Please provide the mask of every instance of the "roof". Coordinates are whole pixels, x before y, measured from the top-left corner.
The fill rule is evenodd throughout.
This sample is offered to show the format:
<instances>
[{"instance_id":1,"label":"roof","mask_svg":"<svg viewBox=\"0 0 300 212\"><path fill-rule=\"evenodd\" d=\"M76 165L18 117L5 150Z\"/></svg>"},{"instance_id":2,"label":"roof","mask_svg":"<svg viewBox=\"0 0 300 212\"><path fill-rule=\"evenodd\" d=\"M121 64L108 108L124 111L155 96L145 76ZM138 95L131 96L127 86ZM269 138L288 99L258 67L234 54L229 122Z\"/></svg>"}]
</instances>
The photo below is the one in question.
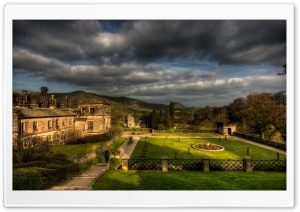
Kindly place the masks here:
<instances>
[{"instance_id":1,"label":"roof","mask_svg":"<svg viewBox=\"0 0 300 212\"><path fill-rule=\"evenodd\" d=\"M18 112L20 118L29 118L33 117L37 118L48 117L57 117L72 116L76 116L76 114L72 113L70 110L66 109L60 109L42 108L13 108L14 112Z\"/></svg>"}]
</instances>

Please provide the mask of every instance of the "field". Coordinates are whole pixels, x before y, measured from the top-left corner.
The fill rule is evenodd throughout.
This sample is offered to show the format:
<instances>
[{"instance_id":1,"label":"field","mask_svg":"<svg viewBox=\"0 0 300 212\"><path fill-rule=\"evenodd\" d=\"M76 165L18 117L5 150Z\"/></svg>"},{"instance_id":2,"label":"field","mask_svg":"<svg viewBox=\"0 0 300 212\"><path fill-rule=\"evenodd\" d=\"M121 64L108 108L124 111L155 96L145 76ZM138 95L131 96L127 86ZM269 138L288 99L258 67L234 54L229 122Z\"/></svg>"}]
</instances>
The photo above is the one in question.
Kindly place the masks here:
<instances>
[{"instance_id":1,"label":"field","mask_svg":"<svg viewBox=\"0 0 300 212\"><path fill-rule=\"evenodd\" d=\"M247 154L249 148L249 157L256 160L268 160L277 159L277 153L260 147L245 143L236 139L232 138L227 138L225 141L224 137L219 140L219 138L164 138L160 138L150 137L148 138L141 138L136 147L131 157L132 158L136 159L141 157L145 144L147 147L145 157L153 159L159 159L164 156L168 156L170 158L174 158L176 153L177 159L197 159L202 158L204 155L213 159L221 159L242 160ZM190 146L196 143L212 143L216 144L221 145L226 149L220 152L211 152L201 151L194 148ZM279 159L285 159L286 156L282 154L279 154Z\"/></svg>"}]
</instances>

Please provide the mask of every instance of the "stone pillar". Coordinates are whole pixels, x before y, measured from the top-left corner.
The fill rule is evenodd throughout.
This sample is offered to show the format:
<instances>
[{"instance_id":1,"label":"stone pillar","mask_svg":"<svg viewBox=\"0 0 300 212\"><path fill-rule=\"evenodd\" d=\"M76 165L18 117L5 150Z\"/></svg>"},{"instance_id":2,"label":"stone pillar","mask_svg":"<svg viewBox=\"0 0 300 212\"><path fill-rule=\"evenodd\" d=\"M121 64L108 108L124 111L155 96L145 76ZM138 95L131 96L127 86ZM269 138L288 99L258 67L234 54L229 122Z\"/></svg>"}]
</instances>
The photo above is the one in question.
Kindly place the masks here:
<instances>
[{"instance_id":1,"label":"stone pillar","mask_svg":"<svg viewBox=\"0 0 300 212\"><path fill-rule=\"evenodd\" d=\"M168 172L168 164L169 158L167 156L163 156L165 157L162 157L162 172Z\"/></svg>"},{"instance_id":2,"label":"stone pillar","mask_svg":"<svg viewBox=\"0 0 300 212\"><path fill-rule=\"evenodd\" d=\"M243 170L247 172L248 174L248 172L252 172L252 159L251 158L246 156L246 157L243 158Z\"/></svg>"},{"instance_id":3,"label":"stone pillar","mask_svg":"<svg viewBox=\"0 0 300 212\"><path fill-rule=\"evenodd\" d=\"M210 158L208 157L202 157L202 167L204 172L209 172L210 170L210 166L209 168L210 162Z\"/></svg>"},{"instance_id":4,"label":"stone pillar","mask_svg":"<svg viewBox=\"0 0 300 212\"><path fill-rule=\"evenodd\" d=\"M122 170L123 172L127 172L128 170L128 159L122 159Z\"/></svg>"}]
</instances>

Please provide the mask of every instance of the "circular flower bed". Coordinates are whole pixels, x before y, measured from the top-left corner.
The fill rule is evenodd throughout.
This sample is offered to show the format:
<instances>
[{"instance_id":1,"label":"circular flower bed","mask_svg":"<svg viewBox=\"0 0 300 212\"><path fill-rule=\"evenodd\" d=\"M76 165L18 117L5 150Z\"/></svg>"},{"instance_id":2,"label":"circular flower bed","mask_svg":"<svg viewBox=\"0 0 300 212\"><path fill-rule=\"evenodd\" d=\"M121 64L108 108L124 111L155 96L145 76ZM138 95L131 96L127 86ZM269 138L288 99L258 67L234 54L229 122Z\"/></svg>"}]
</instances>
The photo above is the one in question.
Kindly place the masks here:
<instances>
[{"instance_id":1,"label":"circular flower bed","mask_svg":"<svg viewBox=\"0 0 300 212\"><path fill-rule=\"evenodd\" d=\"M198 150L207 151L223 151L225 148L223 146L211 143L198 143L193 145L192 146L192 147Z\"/></svg>"}]
</instances>

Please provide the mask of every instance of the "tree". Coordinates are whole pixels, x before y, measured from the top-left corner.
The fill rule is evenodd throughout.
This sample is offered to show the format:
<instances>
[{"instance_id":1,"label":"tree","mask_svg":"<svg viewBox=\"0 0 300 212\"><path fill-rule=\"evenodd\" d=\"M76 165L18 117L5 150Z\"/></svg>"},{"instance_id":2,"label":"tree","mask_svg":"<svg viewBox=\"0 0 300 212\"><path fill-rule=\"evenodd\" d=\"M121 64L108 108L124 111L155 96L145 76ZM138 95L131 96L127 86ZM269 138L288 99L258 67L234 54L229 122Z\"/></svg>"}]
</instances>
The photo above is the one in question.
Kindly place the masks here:
<instances>
[{"instance_id":1,"label":"tree","mask_svg":"<svg viewBox=\"0 0 300 212\"><path fill-rule=\"evenodd\" d=\"M265 138L265 134L270 126L275 124L279 117L278 116L278 108L274 102L271 94L269 93L252 93L247 96L246 102L247 106L246 110L247 120L248 124L256 131L260 133L260 134L263 139ZM284 117L282 115L281 113L280 118Z\"/></svg>"},{"instance_id":2,"label":"tree","mask_svg":"<svg viewBox=\"0 0 300 212\"><path fill-rule=\"evenodd\" d=\"M173 127L174 126L175 112L175 107L173 102L170 102L168 109L169 113L169 117L171 121L171 126Z\"/></svg>"},{"instance_id":3,"label":"tree","mask_svg":"<svg viewBox=\"0 0 300 212\"><path fill-rule=\"evenodd\" d=\"M13 143L13 161L18 163L21 162L27 162L39 160L42 160L49 157L50 153L50 146L49 142L43 140L42 137L37 136L28 134L24 134L18 136L14 138Z\"/></svg>"},{"instance_id":4,"label":"tree","mask_svg":"<svg viewBox=\"0 0 300 212\"><path fill-rule=\"evenodd\" d=\"M156 110L154 108L150 115L151 121L151 125L150 123L151 127L151 128L156 129L157 129L158 121L158 115Z\"/></svg>"},{"instance_id":5,"label":"tree","mask_svg":"<svg viewBox=\"0 0 300 212\"><path fill-rule=\"evenodd\" d=\"M282 105L280 104L286 105L286 92L284 91L280 91L282 92L278 92L274 94L273 93L273 98L277 106L278 105Z\"/></svg>"}]
</instances>

